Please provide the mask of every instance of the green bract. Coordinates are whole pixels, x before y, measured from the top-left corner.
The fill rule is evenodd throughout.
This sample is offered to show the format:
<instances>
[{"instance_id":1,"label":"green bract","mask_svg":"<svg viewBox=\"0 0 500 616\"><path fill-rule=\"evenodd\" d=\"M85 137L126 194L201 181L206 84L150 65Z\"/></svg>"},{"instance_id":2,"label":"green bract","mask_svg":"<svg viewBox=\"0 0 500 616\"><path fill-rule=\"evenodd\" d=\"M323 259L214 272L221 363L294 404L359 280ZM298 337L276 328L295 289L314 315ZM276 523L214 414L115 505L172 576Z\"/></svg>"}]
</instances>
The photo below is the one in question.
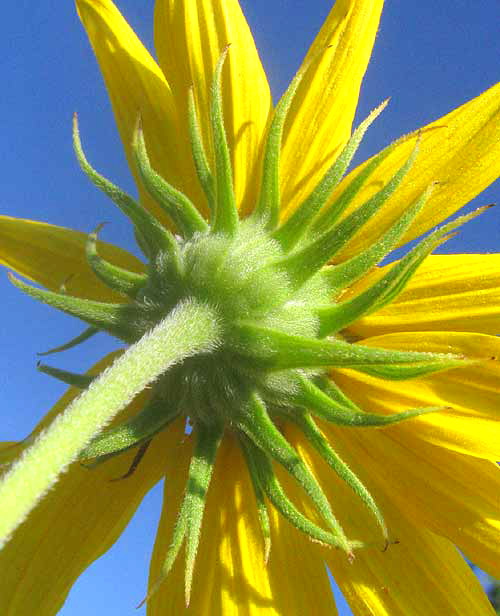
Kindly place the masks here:
<instances>
[{"instance_id":1,"label":"green bract","mask_svg":"<svg viewBox=\"0 0 500 616\"><path fill-rule=\"evenodd\" d=\"M390 303L401 291L422 261L449 233L478 212L449 223L426 238L363 292L344 300L341 294L396 247L422 208L433 187L426 189L364 252L336 265L335 256L396 191L418 154L418 145L389 182L352 213L343 215L349 204L392 147L377 155L332 203L330 197L348 166L368 126L387 104L383 103L360 125L321 181L289 219L280 223L279 162L283 127L288 110L304 72L299 72L275 110L264 150L260 197L250 217L239 220L232 182L232 173L221 108L221 73L227 48L218 62L213 82L210 123L215 165L212 170L204 149L192 91L189 98L189 125L194 163L210 212L209 223L200 215L197 205L163 179L150 165L139 117L133 140L133 154L143 185L168 216L178 236L91 167L82 150L75 117L74 147L83 172L132 220L138 242L149 262L144 276L127 271L100 258L97 248L97 231L89 235L86 253L89 265L104 284L130 298L126 304L107 304L33 288L15 279L16 284L31 295L90 324L84 338L101 329L132 345L180 306L193 304L217 320L217 342L208 350L188 357L157 378L145 408L125 423L103 431L80 454L90 467L133 447L140 448L129 473L134 471L150 440L180 415L188 416L197 436L184 498L162 573L166 576L184 542L186 546L186 597L188 601L207 492L219 443L226 430L237 432L253 482L266 553L271 548L266 499L298 528L317 541L339 548L350 558L361 543L346 537L315 477L279 430L282 421L293 421L334 472L347 482L378 521L383 538L379 547L388 546L389 536L381 511L364 485L338 456L315 422L315 418L347 427L381 427L439 409L424 407L385 417L357 407L327 376L329 367L346 367L386 379L407 379L451 368L468 361L461 356L368 348L344 339L341 332L350 324ZM273 472L272 461L281 464L305 490L324 522L321 527L303 515L290 500ZM70 384L86 389L92 379L42 365L39 369Z\"/></svg>"}]
</instances>

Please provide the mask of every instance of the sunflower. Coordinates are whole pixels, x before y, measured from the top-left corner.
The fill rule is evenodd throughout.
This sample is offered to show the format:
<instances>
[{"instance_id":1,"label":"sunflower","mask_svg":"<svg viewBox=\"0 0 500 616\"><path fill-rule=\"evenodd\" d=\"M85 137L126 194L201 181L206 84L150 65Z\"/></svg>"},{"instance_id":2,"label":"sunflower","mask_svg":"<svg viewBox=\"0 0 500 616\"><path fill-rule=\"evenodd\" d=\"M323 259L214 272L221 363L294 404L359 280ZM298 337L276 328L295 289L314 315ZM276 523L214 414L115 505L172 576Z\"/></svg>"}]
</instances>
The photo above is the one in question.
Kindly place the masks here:
<instances>
[{"instance_id":1,"label":"sunflower","mask_svg":"<svg viewBox=\"0 0 500 616\"><path fill-rule=\"evenodd\" d=\"M149 488L165 476L165 499L150 570L148 613L225 614L335 614L325 562L356 614L492 614L487 598L456 547L491 575L498 577L498 446L500 255L433 256L431 252L484 207L440 225L497 178L500 149L500 85L436 121L397 141L354 170L345 173L365 133L387 104L383 102L352 132L359 87L372 49L383 1L337 0L293 81L275 107L253 40L237 0L157 0L155 11L156 64L110 0L76 0L77 8L103 73L139 196L137 202L94 168L86 157L76 116L73 133L75 153L83 171L131 220L143 260L97 240L99 228L89 235L41 223L4 217L0 218L0 255L3 263L46 289L12 278L13 283L28 294L88 323L87 329L65 349L104 331L129 345L126 351L107 357L83 376L44 364L39 369L72 386L23 443L4 444L0 452L5 471L1 488L2 576L0 591L2 614L56 614L76 577L116 541ZM394 249L430 231L396 262L379 265Z\"/></svg>"}]
</instances>

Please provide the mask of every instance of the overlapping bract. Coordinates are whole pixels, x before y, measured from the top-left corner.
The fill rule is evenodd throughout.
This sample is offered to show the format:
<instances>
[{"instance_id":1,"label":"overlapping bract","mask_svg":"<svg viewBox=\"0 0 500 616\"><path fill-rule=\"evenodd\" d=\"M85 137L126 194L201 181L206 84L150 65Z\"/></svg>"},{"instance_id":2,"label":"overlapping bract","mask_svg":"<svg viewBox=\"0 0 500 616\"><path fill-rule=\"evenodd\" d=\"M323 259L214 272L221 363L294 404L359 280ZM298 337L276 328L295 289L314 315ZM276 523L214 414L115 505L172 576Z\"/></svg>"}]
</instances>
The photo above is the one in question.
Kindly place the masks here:
<instances>
[{"instance_id":1,"label":"overlapping bract","mask_svg":"<svg viewBox=\"0 0 500 616\"><path fill-rule=\"evenodd\" d=\"M138 340L182 301L208 302L219 314L224 331L222 348L217 348L213 357L188 359L157 382L149 403L133 418L100 434L81 454L82 459L94 459L91 467L134 447L139 449L125 478L135 471L155 435L184 413L190 415L197 437L182 506L161 574L148 598L171 570L182 544L186 543L185 594L189 602L206 498L219 445L226 431L237 431L254 485L267 558L270 550L269 521L263 495L295 526L317 541L343 549L351 560L362 543L347 538L317 480L278 429L282 420L293 421L324 460L353 490L378 521L386 548L390 539L383 515L366 487L338 456L309 413L337 425L352 427L381 427L439 410L439 406L406 411L387 417L361 410L326 378L326 367L346 367L387 379L402 380L462 366L468 361L456 355L383 350L351 344L338 336L346 326L390 303L401 292L421 262L445 235L472 216L460 218L430 235L376 283L347 302L334 300L395 247L427 200L432 188L425 191L390 228L357 256L336 266L334 257L394 193L414 164L419 142L388 184L342 220L343 212L388 153L384 151L366 173L326 207L371 121L382 111L383 104L359 127L316 187L285 223L280 224L280 156L285 119L309 65L300 70L276 109L265 141L260 197L250 218L240 221L233 186L231 162L222 113L221 71L229 51L226 47L217 64L213 80L210 111L211 141L214 146L214 170L206 154L194 99L188 104L191 147L199 181L211 210L208 224L188 197L168 183L151 166L139 116L133 136L132 154L143 186L181 236L176 237L160 221L92 168L83 152L75 115L74 148L83 171L130 219L149 262L146 273L138 274L116 266L99 256L96 245L97 231L89 235L85 258L98 278L114 291L130 298L125 304L106 304L34 288L14 279L15 284L33 296L129 343ZM312 500L328 531L303 515L284 492L272 468L271 459L285 468ZM42 370L73 385L89 386L84 377L42 365Z\"/></svg>"},{"instance_id":2,"label":"overlapping bract","mask_svg":"<svg viewBox=\"0 0 500 616\"><path fill-rule=\"evenodd\" d=\"M383 293L383 285L377 285L377 274L371 285L365 282L367 271L395 245L415 235L415 229L430 228L438 219L432 216L444 217L445 212L450 213L488 183L497 171L492 161L495 159L495 140L494 115L498 115L497 89L494 89L450 115L446 120L448 137L452 134L457 146L467 141L466 150L474 155L467 174L457 173L452 159L442 154L438 144L440 130L424 130L420 139L420 150L416 163L409 169L398 189L389 197L389 201L380 203L377 215L356 230L356 220L352 219L339 228L352 230L351 241L344 243L335 258L338 261L337 268L330 268L322 274L321 288L330 290L338 295L339 302L334 307L324 305L326 302L318 302L317 316L322 328L322 335L341 330L347 326L350 340L352 335L356 339L359 318L365 331L370 331L370 324L374 323L378 314L383 314L397 304L386 304L389 299L394 299L404 283L412 280L408 278L411 269L419 265L427 252L433 248L432 241L414 252L412 257L402 265L391 266L385 282L389 285L389 293ZM144 117L144 132L150 161L164 179L167 179L171 185L184 190L193 204L196 203L204 211L199 184L193 181L195 168L197 171L205 191L208 203L214 203L214 197L210 197L210 179L201 180L200 164L194 166L186 153L189 149L187 146L187 123L179 121L176 125L176 114L185 114L188 106L184 106L185 97L179 85L172 82L167 84L160 72L135 39L130 39L129 30L110 1L83 0L78 3L81 14L86 24L100 62L108 67L117 62L123 67L129 66L134 67L130 74L139 76L138 87L125 88L122 83L118 83L116 78L122 73L105 70L105 74L130 160L133 161L132 150L129 145L131 143L132 126L136 121L137 100L124 101L123 92L130 90L143 103L139 106ZM320 112L323 118L321 133L330 139L332 125L343 134L332 151L332 156L343 148L350 130L352 115L357 98L357 88L371 47L381 5L366 2L337 2L317 42L313 54L320 52L321 60L304 82L292 108L293 121L288 124L294 128L285 135L284 173L281 175L284 183L281 211L289 212L298 211L296 206L302 201L305 202L307 193L321 179L314 172L307 174L314 167L316 169L316 160L311 149L311 157L304 157L301 148L297 148L297 139L293 135L294 131L303 137L305 127L308 129L315 124L311 122L311 114L314 115L324 91L322 84L333 76L336 93L345 92L345 98L351 104L337 106L328 104L333 116L325 118L324 107ZM340 391L323 379L308 380L302 389L296 384L289 381L279 381L275 373L270 383L265 383L267 413L280 425L286 428L291 420L298 422L303 432L298 442L295 439L297 451L304 457L303 434L307 434L309 441L316 448L322 448L322 455L331 467L337 464L337 472L341 476L347 472L345 465L338 465L338 455L332 457L331 445L338 439L324 424L320 424L323 438L318 438L312 418L304 415L302 404L317 412L321 418L321 413L334 413L336 424L351 418L355 422L358 415L366 421L388 423L391 418L404 419L408 414L398 417L397 412L402 412L401 405L394 406L389 394L385 398L385 406L377 400L376 411L370 416L360 408L370 409L370 397L356 406ZM190 66L203 66L206 86L196 90L196 98L201 114L206 117L205 112L208 108L207 74L209 79L220 52L226 43L233 42L221 37L220 23L231 23L232 32L237 32L248 43L241 13L236 2L192 1L181 4L184 10L180 11L181 3L173 1L157 3L157 39L163 45L165 40L176 40L175 37L160 36L161 29L166 23L190 24L185 33L195 32L198 37L198 30L191 25L213 18L214 28L208 28L208 36L212 44L212 56L204 64L200 46L186 45ZM334 233L335 227L342 225L343 219L349 221L350 211L371 200L372 191L369 172L373 172L378 184L391 186L390 178L397 178L397 170L405 166L415 146L415 139L407 140L391 148L379 158L372 160L360 171L355 171L347 177L329 198L336 201L335 208L329 202L324 211L327 213L317 218L316 228L311 228L311 235L307 235L307 240L316 239L320 233L331 232L333 238L340 236L339 229ZM248 442L244 441L245 451L253 451L253 456L259 458L260 464L254 473L254 488L258 503L259 519L266 545L269 546L270 538L277 526L272 509L267 515L263 506L262 485L270 502L288 512L291 501L286 494L295 495L297 501L301 498L294 492L285 475L281 478L277 470L270 471L269 460L264 457L261 450L247 438ZM386 379L412 378L427 373L430 375L435 370L438 372L435 378L447 381L442 375L460 373L460 371L440 372L441 367L453 368L457 364L466 365L472 370L477 365L483 365L483 359L489 359L480 353L466 353L472 359L464 363L462 348L459 344L455 347L456 357L451 358L440 356L435 362L414 361L387 366L384 363L375 365L358 364L356 374L360 384L379 382L365 373ZM253 331L249 337L254 336L255 350L254 355L248 354L253 361L266 361L266 370L286 367L294 371L296 365L289 362L298 362L302 353L302 361L314 361L304 359L304 345L312 340L286 332L268 330ZM237 180L237 203L240 203L240 194L253 194L253 198L242 199L247 212L256 201L258 183L249 180L257 167L258 149L267 118L265 110L261 115L264 120L255 124L259 129L250 140L244 156L233 157L233 166L236 168L236 178L247 175L247 189L242 188L244 181ZM314 287L313 272L301 272L299 258L282 259L278 270L290 278L289 282L292 287L302 291L307 298L306 291ZM363 582L359 586L347 569L345 573L334 557L335 571L345 588L358 588L356 598L351 600L354 605L373 607L377 611L378 607L373 607L379 600L375 588L377 584L372 584L373 592L363 591ZM168 138L176 137L178 134L185 135L181 140L183 154L179 159L183 166L181 173L176 173L174 168L177 161L165 161L163 145L165 141L165 130L169 131ZM412 534L417 536L415 544L419 549L429 549L437 562L441 554L446 554L442 562L451 562L452 556L442 541L438 546L432 538L420 536L413 527ZM225 502L216 481L213 488L220 500L208 502L207 514L210 518L205 522L210 525L214 511L218 515L233 509ZM429 411L447 407L447 396L422 396L426 403L415 405L414 416L422 412L422 407ZM378 508L370 505L370 492L358 479L354 493L368 505L367 513L380 525L382 518L371 515L378 512ZM152 199L140 180L141 203L156 215L158 220L164 220L164 214ZM319 267L329 260L321 250L321 242L308 246L309 263ZM235 117L242 109L242 101L238 103L235 93L238 91L233 75L238 62L231 62L233 85L231 86L231 98L224 98L225 112L228 104L234 104ZM470 603L463 599L462 606L465 609L486 610L476 590L471 593L472 581L468 580L467 591L470 593ZM96 258L91 239L88 244L88 253L95 269L103 276L112 273L103 261ZM358 397L358 386L349 386L350 369L337 371L337 380L350 392L351 397ZM391 514L390 530L397 528L400 537L407 541L407 533L403 523L400 529L392 513L383 489L383 511ZM280 598L274 592L273 604L280 613L294 613L293 611L299 609L300 597L285 609L283 596ZM309 355L322 353L325 363L331 360L332 353L339 352L341 345L319 345ZM159 545L152 574L152 584L158 576L155 575L161 569L161 561L164 559L165 547ZM110 47L102 43L109 39L110 26L115 29L113 33L114 48L118 52L113 59L108 56ZM436 615L447 606L444 589L439 598L436 596ZM255 100L262 104L261 110L269 107L269 97L245 97L246 103ZM303 192L296 191L290 179L299 179L304 176L311 180L302 185ZM158 610L166 595L162 593L151 598L152 610ZM287 163L291 156L306 162L300 173L297 173L297 166ZM347 208L341 219L333 222L331 215L341 208L344 200ZM259 62L252 56L250 64L253 73L262 75ZM252 323L241 323L238 335L248 335L248 329L256 326ZM157 111L161 108L162 114L166 109L169 122L161 122L161 130L158 130L160 123L155 120L160 114ZM164 239L164 234L158 229L153 243L155 251ZM260 95L266 89L265 79L252 79L252 83L259 83L258 90ZM274 563L282 559L275 546L270 563L271 571ZM221 445L221 456L226 460L229 434ZM291 245L297 246L296 253L305 247L292 233ZM405 595L397 595L395 606L404 610ZM196 596L196 605L213 605L208 595L204 600ZM325 48L333 39L335 48L332 60ZM438 242L452 227L434 234L433 241ZM284 406L275 403L281 399L284 391L291 397ZM350 323L344 320L349 308L357 317ZM358 254L361 241L365 245L368 237L371 248ZM314 469L314 474L319 477L321 473L318 467L306 460L309 467ZM194 73L198 77L188 79L188 85L195 81L195 89L201 71L197 70ZM207 137L207 123L200 123L205 143ZM392 391L399 385L395 382L386 383L387 391ZM351 292L349 286L361 277L361 284ZM148 247L139 232L138 239L148 255ZM289 513L291 519L304 515L295 507L295 512ZM457 580L457 587L464 580L465 572L461 572ZM388 559L398 559L391 549L383 554L389 554ZM324 161L321 170L323 173L333 160ZM430 193L433 180L440 180L441 183ZM235 215L228 216L232 223L226 224L229 229L234 226ZM353 506L344 504L341 508L344 512L353 510ZM229 129L229 143L234 146L232 129ZM185 76L191 73L181 70L179 84ZM449 199L453 191L460 195L460 199ZM360 556L355 563L361 561L362 565L370 560ZM303 213L304 228L311 222ZM284 539L286 531L280 526L280 539ZM127 284L121 276L121 294ZM387 362L389 355L379 356L379 361ZM356 481L356 476L347 481L353 488ZM361 348L358 355L358 360L363 354L363 345L353 345ZM321 139L315 141L315 147L322 149ZM416 381L412 390L418 391L420 381ZM363 570L360 580L370 579ZM152 76L150 81L142 78L147 72ZM282 232L282 248L285 248L285 232ZM164 64L169 54L159 55ZM349 462L352 467L360 468L351 458ZM343 499L341 484L335 484ZM436 177L435 162L439 161L439 170ZM167 241L170 250L175 249L170 239ZM384 415L389 407L395 415ZM285 354L295 355L295 359L286 359ZM377 205L372 201L373 213L377 212ZM300 408L301 412L289 413L291 409ZM331 502L338 503L335 495L330 497ZM172 574L175 585L176 575L175 565ZM200 553L205 554L203 538ZM246 518L238 508L240 520ZM213 157L209 154L206 158L213 164ZM226 601L229 606L235 600L228 598ZM18 269L24 273L24 265L21 263ZM478 446L475 455L478 455L483 442ZM200 102L200 96L205 98L205 106ZM404 341L398 347L404 352ZM435 349L442 353L443 349L437 345ZM354 48L358 45L358 53L352 53ZM318 126L311 131L312 139ZM162 65L168 75L168 65ZM303 558L300 564L302 568L306 564ZM174 605L169 597L169 609ZM171 103L182 99L183 104ZM149 103L154 102L153 114ZM442 205L446 200L445 207L436 207L436 204ZM343 70L343 62L350 70ZM113 293L113 301L117 301L116 293ZM401 389L400 391L401 400L405 400ZM233 455L230 460L237 460L237 455ZM142 323L141 328L148 327L147 323ZM144 74L139 65L146 67ZM118 272L113 270L115 281ZM454 561L455 570L460 564ZM244 114L237 117L235 125ZM415 571L420 567L415 561ZM262 399L254 409L262 405ZM428 451L429 456L433 455L432 449ZM108 275L108 281L112 281L113 277ZM157 313L148 323L158 317ZM383 596L380 605L385 605ZM461 526L468 526L461 520ZM342 107L342 117L338 118ZM342 453L346 457L345 446ZM459 609L457 602L453 608ZM252 417L257 420L255 411ZM351 69L355 66L354 76ZM270 592L262 589L263 594ZM260 131L260 137L254 137ZM293 224L289 223L289 228L293 228ZM276 240L281 241L277 233ZM232 113L225 113L228 118ZM233 50L229 52L230 60ZM301 219L298 213L296 220ZM349 430L346 436L354 431ZM253 605L252 599L247 600ZM293 560L293 554L288 557ZM243 541L240 533L239 540ZM421 341L416 344L417 349ZM251 578L247 571L247 578ZM295 437L291 436L292 443ZM392 341L386 343L390 346ZM380 488L377 486L376 494ZM446 530L440 532L447 534ZM229 148L234 152L234 147ZM460 377L455 377L460 382ZM404 503L403 497L400 504ZM328 186L328 178L325 183Z\"/></svg>"}]
</instances>

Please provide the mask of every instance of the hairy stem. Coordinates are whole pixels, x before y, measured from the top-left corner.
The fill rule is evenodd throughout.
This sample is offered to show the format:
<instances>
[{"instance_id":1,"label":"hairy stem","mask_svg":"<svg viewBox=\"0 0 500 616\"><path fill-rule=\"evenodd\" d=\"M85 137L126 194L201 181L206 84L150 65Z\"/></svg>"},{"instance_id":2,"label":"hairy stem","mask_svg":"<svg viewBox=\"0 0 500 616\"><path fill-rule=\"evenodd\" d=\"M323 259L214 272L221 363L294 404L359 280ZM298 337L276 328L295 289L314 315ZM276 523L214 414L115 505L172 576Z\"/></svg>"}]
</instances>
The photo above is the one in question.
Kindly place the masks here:
<instances>
[{"instance_id":1,"label":"hairy stem","mask_svg":"<svg viewBox=\"0 0 500 616\"><path fill-rule=\"evenodd\" d=\"M220 333L216 315L208 306L192 301L186 301L174 309L168 316L130 348L106 370L52 422L48 428L41 432L31 447L25 450L19 459L4 476L0 484L0 548L6 543L14 531L58 478L77 457L79 453L101 429L140 392L172 366L190 356L211 351L217 347Z\"/></svg>"}]
</instances>

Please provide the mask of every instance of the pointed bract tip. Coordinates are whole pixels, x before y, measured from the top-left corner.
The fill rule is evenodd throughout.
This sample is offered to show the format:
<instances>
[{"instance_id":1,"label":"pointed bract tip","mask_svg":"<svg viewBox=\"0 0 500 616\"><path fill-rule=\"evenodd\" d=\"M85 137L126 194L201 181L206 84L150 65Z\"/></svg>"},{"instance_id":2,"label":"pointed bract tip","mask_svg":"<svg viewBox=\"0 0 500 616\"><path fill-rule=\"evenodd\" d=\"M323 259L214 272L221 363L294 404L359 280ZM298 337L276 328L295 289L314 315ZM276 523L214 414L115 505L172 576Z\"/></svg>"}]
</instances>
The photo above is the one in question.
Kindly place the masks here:
<instances>
[{"instance_id":1,"label":"pointed bract tip","mask_svg":"<svg viewBox=\"0 0 500 616\"><path fill-rule=\"evenodd\" d=\"M100 223L96 226L96 227L92 233L96 234L97 235L105 226L109 224L109 221L104 221Z\"/></svg>"},{"instance_id":2,"label":"pointed bract tip","mask_svg":"<svg viewBox=\"0 0 500 616\"><path fill-rule=\"evenodd\" d=\"M266 538L264 542L264 562L266 566L268 565L271 549L271 540L270 538Z\"/></svg>"},{"instance_id":3,"label":"pointed bract tip","mask_svg":"<svg viewBox=\"0 0 500 616\"><path fill-rule=\"evenodd\" d=\"M388 105L391 99L392 98L388 97L379 104L375 109L375 111L378 111L379 113L385 109Z\"/></svg>"},{"instance_id":4,"label":"pointed bract tip","mask_svg":"<svg viewBox=\"0 0 500 616\"><path fill-rule=\"evenodd\" d=\"M142 600L136 607L136 609L138 609L145 605L158 590L164 578L164 577L160 576L147 593L145 597Z\"/></svg>"},{"instance_id":5,"label":"pointed bract tip","mask_svg":"<svg viewBox=\"0 0 500 616\"><path fill-rule=\"evenodd\" d=\"M76 112L74 112L72 122L72 131L73 147L80 165L87 163L85 155L83 149L80 136L78 116Z\"/></svg>"},{"instance_id":6,"label":"pointed bract tip","mask_svg":"<svg viewBox=\"0 0 500 616\"><path fill-rule=\"evenodd\" d=\"M394 539L390 541L390 545L396 545L400 544L400 540L398 539Z\"/></svg>"},{"instance_id":7,"label":"pointed bract tip","mask_svg":"<svg viewBox=\"0 0 500 616\"><path fill-rule=\"evenodd\" d=\"M222 71L222 67L224 66L229 50L231 46L231 42L225 45L225 46L222 50L219 57L216 67L215 73Z\"/></svg>"},{"instance_id":8,"label":"pointed bract tip","mask_svg":"<svg viewBox=\"0 0 500 616\"><path fill-rule=\"evenodd\" d=\"M415 149L418 149L420 145L422 138L422 129L419 129L417 133L416 138Z\"/></svg>"},{"instance_id":9,"label":"pointed bract tip","mask_svg":"<svg viewBox=\"0 0 500 616\"><path fill-rule=\"evenodd\" d=\"M37 371L42 372L40 373L45 373L45 368L48 366L45 364L43 364L41 360L37 360L36 363L36 367ZM38 353L37 354L38 356Z\"/></svg>"},{"instance_id":10,"label":"pointed bract tip","mask_svg":"<svg viewBox=\"0 0 500 616\"><path fill-rule=\"evenodd\" d=\"M10 283L19 288L22 284L22 281L18 278L11 272L7 272L7 276L9 280Z\"/></svg>"},{"instance_id":11,"label":"pointed bract tip","mask_svg":"<svg viewBox=\"0 0 500 616\"><path fill-rule=\"evenodd\" d=\"M217 64L219 68L223 66L224 64L230 48L231 47L231 43L227 43L223 48L218 59Z\"/></svg>"},{"instance_id":12,"label":"pointed bract tip","mask_svg":"<svg viewBox=\"0 0 500 616\"><path fill-rule=\"evenodd\" d=\"M437 242L436 248L441 245L445 243L451 239L459 235L459 232L457 231L446 234L441 238L440 238L439 242Z\"/></svg>"},{"instance_id":13,"label":"pointed bract tip","mask_svg":"<svg viewBox=\"0 0 500 616\"><path fill-rule=\"evenodd\" d=\"M145 597L144 597L136 607L135 609L139 609L147 603L155 593L157 590L160 584L161 580L158 580L153 586L147 593Z\"/></svg>"},{"instance_id":14,"label":"pointed bract tip","mask_svg":"<svg viewBox=\"0 0 500 616\"><path fill-rule=\"evenodd\" d=\"M387 551L390 546L399 544L401 542L397 539L389 540L387 539L383 548L381 551L384 553Z\"/></svg>"},{"instance_id":15,"label":"pointed bract tip","mask_svg":"<svg viewBox=\"0 0 500 616\"><path fill-rule=\"evenodd\" d=\"M109 222L105 221L105 222L100 223L96 226L94 230L89 233L87 237L87 240L93 241L97 240L98 235L100 232Z\"/></svg>"},{"instance_id":16,"label":"pointed bract tip","mask_svg":"<svg viewBox=\"0 0 500 616\"><path fill-rule=\"evenodd\" d=\"M387 106L391 98L387 98L378 105L378 106L371 110L367 117L363 120L356 130L357 132L361 131L361 138L367 129L384 110Z\"/></svg>"},{"instance_id":17,"label":"pointed bract tip","mask_svg":"<svg viewBox=\"0 0 500 616\"><path fill-rule=\"evenodd\" d=\"M426 407L419 409L415 409L416 414L418 412L417 416L422 415L424 415L449 410L450 407L440 406L435 406L431 407Z\"/></svg>"},{"instance_id":18,"label":"pointed bract tip","mask_svg":"<svg viewBox=\"0 0 500 616\"><path fill-rule=\"evenodd\" d=\"M140 111L138 111L137 114L132 137L132 144L135 148L140 140L143 140L143 126L142 115Z\"/></svg>"},{"instance_id":19,"label":"pointed bract tip","mask_svg":"<svg viewBox=\"0 0 500 616\"><path fill-rule=\"evenodd\" d=\"M148 599L148 596L145 596L140 603L135 606L135 609L139 609L145 604Z\"/></svg>"},{"instance_id":20,"label":"pointed bract tip","mask_svg":"<svg viewBox=\"0 0 500 616\"><path fill-rule=\"evenodd\" d=\"M438 181L432 181L425 189L423 193L424 194L426 199L430 196L436 187L439 183Z\"/></svg>"}]
</instances>

